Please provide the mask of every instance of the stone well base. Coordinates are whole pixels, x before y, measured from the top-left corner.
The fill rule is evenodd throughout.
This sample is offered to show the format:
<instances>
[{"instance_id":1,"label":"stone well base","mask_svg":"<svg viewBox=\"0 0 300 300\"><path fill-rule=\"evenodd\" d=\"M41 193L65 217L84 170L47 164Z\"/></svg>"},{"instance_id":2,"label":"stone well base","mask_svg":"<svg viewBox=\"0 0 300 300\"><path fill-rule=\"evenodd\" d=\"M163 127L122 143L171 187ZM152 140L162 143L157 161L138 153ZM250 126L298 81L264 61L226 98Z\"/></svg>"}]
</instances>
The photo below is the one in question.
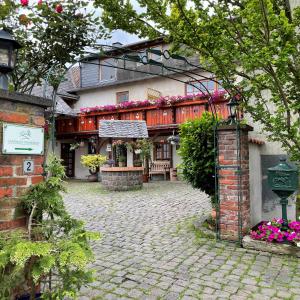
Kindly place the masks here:
<instances>
[{"instance_id":1,"label":"stone well base","mask_svg":"<svg viewBox=\"0 0 300 300\"><path fill-rule=\"evenodd\" d=\"M243 239L242 243L244 248L254 250L273 253L278 254L282 254L295 256L300 258L300 248L297 247L292 245L287 244L273 243L265 242L267 241L254 240L249 236L245 236Z\"/></svg>"},{"instance_id":2,"label":"stone well base","mask_svg":"<svg viewBox=\"0 0 300 300\"><path fill-rule=\"evenodd\" d=\"M137 190L143 187L143 167L112 167L110 168L101 168L101 172L102 184L105 189L111 191L122 191Z\"/></svg>"}]
</instances>

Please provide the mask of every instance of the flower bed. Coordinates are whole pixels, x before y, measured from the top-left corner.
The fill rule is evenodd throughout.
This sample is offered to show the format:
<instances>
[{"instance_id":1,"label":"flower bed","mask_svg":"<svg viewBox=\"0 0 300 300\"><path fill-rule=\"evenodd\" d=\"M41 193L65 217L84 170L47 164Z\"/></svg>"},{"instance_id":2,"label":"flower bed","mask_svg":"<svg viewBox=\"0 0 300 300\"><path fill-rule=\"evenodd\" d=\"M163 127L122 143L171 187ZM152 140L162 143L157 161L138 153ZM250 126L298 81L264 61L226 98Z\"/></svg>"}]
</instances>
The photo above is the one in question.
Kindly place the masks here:
<instances>
[{"instance_id":1,"label":"flower bed","mask_svg":"<svg viewBox=\"0 0 300 300\"><path fill-rule=\"evenodd\" d=\"M250 235L252 239L257 240L261 240L269 242L275 242L282 243L287 242L300 247L300 222L295 221L289 222L287 228L284 228L283 223L283 219L274 219L268 222L267 221L263 221L251 230Z\"/></svg>"},{"instance_id":2,"label":"flower bed","mask_svg":"<svg viewBox=\"0 0 300 300\"><path fill-rule=\"evenodd\" d=\"M271 222L263 221L254 227L250 230L250 235L243 237L243 247L247 249L269 252L277 254L285 254L300 257L300 222L294 221L288 223L286 228L282 219L273 219Z\"/></svg>"},{"instance_id":3,"label":"flower bed","mask_svg":"<svg viewBox=\"0 0 300 300\"><path fill-rule=\"evenodd\" d=\"M119 109L126 109L153 106L153 105L157 107L171 106L184 101L198 99L207 100L209 99L214 102L223 99L226 92L224 91L217 91L209 95L205 93L199 93L194 95L178 96L167 96L161 97L156 100L149 100L137 101L139 100L123 102L115 105L96 106L92 107L79 108L81 113L98 112L106 112L115 111Z\"/></svg>"}]
</instances>

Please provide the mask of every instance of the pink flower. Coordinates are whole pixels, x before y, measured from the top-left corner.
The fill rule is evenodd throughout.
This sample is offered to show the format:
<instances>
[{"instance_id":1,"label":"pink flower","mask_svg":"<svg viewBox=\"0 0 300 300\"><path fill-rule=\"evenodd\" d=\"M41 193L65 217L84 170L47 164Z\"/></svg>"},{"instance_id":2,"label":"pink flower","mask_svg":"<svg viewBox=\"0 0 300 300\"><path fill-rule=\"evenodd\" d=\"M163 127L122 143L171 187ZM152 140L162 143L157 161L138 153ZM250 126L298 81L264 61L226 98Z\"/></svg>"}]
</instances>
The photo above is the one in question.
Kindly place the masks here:
<instances>
[{"instance_id":1,"label":"pink flower","mask_svg":"<svg viewBox=\"0 0 300 300\"><path fill-rule=\"evenodd\" d=\"M41 0L38 1L38 6L41 6L43 3L43 1Z\"/></svg>"},{"instance_id":2,"label":"pink flower","mask_svg":"<svg viewBox=\"0 0 300 300\"><path fill-rule=\"evenodd\" d=\"M29 5L29 0L20 0L21 5L24 7Z\"/></svg>"}]
</instances>

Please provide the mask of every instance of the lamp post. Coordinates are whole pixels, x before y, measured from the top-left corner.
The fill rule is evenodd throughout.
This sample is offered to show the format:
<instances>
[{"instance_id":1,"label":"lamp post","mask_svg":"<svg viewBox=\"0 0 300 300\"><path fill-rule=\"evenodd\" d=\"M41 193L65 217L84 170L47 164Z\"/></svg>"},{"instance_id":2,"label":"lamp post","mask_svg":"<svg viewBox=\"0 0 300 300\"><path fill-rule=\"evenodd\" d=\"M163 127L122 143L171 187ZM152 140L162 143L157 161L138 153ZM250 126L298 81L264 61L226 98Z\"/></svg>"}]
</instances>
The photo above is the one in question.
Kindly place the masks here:
<instances>
[{"instance_id":1,"label":"lamp post","mask_svg":"<svg viewBox=\"0 0 300 300\"><path fill-rule=\"evenodd\" d=\"M8 90L8 73L12 72L15 67L17 55L17 49L21 48L21 46L8 32L4 30L0 30L0 89Z\"/></svg>"},{"instance_id":2,"label":"lamp post","mask_svg":"<svg viewBox=\"0 0 300 300\"><path fill-rule=\"evenodd\" d=\"M229 125L231 125L236 124L238 116L238 109L239 103L236 98L237 97L234 97L230 99L229 103L227 103L228 111L229 115L228 120Z\"/></svg>"}]
</instances>

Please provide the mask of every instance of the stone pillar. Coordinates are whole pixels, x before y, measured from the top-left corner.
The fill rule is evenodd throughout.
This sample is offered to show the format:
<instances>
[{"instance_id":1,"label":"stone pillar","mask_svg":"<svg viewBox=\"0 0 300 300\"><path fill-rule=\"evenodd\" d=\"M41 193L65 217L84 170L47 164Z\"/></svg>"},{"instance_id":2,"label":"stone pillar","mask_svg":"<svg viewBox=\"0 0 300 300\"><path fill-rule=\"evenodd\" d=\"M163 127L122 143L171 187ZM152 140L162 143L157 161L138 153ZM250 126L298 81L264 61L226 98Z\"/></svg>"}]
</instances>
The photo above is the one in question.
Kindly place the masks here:
<instances>
[{"instance_id":1,"label":"stone pillar","mask_svg":"<svg viewBox=\"0 0 300 300\"><path fill-rule=\"evenodd\" d=\"M51 105L51 101L47 99L16 93L10 93L0 89L0 230L6 230L24 226L26 223L26 217L20 206L19 198L26 190L30 185L35 184L43 180L43 169L44 155L24 155L6 154L2 153L3 133L3 123L25 125L29 125L35 127L43 127L45 123L45 119L44 115L45 109ZM28 159L33 160L35 166L33 172L29 175L23 174L23 160Z\"/></svg>"},{"instance_id":2,"label":"stone pillar","mask_svg":"<svg viewBox=\"0 0 300 300\"><path fill-rule=\"evenodd\" d=\"M246 233L250 226L250 200L249 177L249 155L248 132L253 130L253 128L247 125L240 127L239 134L237 131L235 125L223 125L218 130L218 152L219 166L218 173L219 183L220 219L220 233L221 239L232 240L238 240L239 235L239 196L240 198L240 215L242 228L242 232ZM238 159L238 143L240 150L240 159ZM240 167L240 177L239 174L239 165Z\"/></svg>"}]
</instances>

